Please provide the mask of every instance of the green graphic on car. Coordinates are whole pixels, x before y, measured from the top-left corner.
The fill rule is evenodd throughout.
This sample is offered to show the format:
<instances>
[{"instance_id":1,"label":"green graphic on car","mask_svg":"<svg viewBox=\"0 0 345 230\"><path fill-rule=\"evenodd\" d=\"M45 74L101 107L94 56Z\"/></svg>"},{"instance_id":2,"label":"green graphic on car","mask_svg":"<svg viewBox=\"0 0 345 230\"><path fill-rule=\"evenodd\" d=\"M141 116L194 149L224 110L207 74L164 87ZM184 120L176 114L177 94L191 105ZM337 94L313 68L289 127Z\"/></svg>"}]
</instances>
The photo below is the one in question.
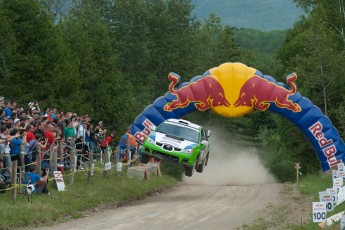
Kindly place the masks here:
<instances>
[{"instance_id":1,"label":"green graphic on car","mask_svg":"<svg viewBox=\"0 0 345 230\"><path fill-rule=\"evenodd\" d=\"M210 130L206 130L201 126L182 119L168 119L163 122L147 136L143 143L141 151L143 156L141 160L144 164L148 163L150 157L154 157L156 159L161 159L170 161L182 165L185 169L185 175L191 177L195 171L202 173L208 161L209 156L210 146L208 139L210 136Z\"/></svg>"}]
</instances>

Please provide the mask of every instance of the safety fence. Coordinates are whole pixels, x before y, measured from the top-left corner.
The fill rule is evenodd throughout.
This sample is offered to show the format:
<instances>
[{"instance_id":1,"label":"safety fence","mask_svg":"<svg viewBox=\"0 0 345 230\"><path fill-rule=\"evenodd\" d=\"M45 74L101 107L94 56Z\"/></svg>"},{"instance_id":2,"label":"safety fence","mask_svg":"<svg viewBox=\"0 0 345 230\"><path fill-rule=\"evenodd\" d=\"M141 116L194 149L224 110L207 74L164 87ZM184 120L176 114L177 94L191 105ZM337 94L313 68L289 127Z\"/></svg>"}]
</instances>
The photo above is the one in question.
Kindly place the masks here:
<instances>
[{"instance_id":1,"label":"safety fence","mask_svg":"<svg viewBox=\"0 0 345 230\"><path fill-rule=\"evenodd\" d=\"M87 179L90 184L95 171L103 171L103 175L104 179L108 176L108 172L111 168L116 167L116 176L120 176L123 166L129 166L137 160L139 145L135 152L136 157L132 158L130 149L122 150L121 151L117 145L115 152L108 145L108 148L98 151L100 153L94 153L94 151L89 151L85 154L79 153L74 142L72 141L69 146L62 142L58 142L58 151L56 151L52 145L48 152L49 159L41 159L41 151L38 147L35 153L36 153L36 161L28 164L24 164L24 147L21 148L21 166L18 166L18 161L11 161L11 180L6 182L6 188L0 190L0 193L10 191L12 200L16 201L17 194L25 194L27 184L24 184L24 177L26 172L25 168L31 165L36 165L36 172L42 172L42 161L47 161L50 169L48 181L52 181L56 179L52 176L54 171L59 171L63 174L64 178L68 178L68 182L71 186L74 182L74 175L80 171L87 172ZM122 154L126 154L126 162L122 162L120 158ZM115 163L113 167L111 162ZM69 148L69 152L65 150Z\"/></svg>"}]
</instances>

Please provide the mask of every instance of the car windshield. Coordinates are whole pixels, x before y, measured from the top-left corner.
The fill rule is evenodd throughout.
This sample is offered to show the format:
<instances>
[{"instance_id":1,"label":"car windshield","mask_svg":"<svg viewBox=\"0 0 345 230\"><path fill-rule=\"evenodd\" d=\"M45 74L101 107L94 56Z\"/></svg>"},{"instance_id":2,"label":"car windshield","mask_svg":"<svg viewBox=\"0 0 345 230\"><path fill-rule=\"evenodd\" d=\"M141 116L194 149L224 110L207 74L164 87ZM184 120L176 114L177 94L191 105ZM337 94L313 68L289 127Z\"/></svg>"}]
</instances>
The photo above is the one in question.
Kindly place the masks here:
<instances>
[{"instance_id":1,"label":"car windshield","mask_svg":"<svg viewBox=\"0 0 345 230\"><path fill-rule=\"evenodd\" d=\"M186 127L176 125L168 123L162 123L156 130L156 132L159 132L174 136L197 143L199 142L199 133L197 130Z\"/></svg>"}]
</instances>

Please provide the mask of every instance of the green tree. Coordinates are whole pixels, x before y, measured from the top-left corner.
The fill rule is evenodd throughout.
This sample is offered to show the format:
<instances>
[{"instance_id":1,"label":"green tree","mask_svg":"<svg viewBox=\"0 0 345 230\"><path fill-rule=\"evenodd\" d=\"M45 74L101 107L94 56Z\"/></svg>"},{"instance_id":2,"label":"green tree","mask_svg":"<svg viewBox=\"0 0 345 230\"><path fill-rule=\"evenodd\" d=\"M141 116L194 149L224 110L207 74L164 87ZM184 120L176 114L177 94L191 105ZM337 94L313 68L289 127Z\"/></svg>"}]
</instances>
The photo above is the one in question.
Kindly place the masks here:
<instances>
[{"instance_id":1,"label":"green tree","mask_svg":"<svg viewBox=\"0 0 345 230\"><path fill-rule=\"evenodd\" d=\"M96 120L102 120L109 124L113 124L112 129L118 129L125 130L125 126L129 125L136 114L136 109L133 87L118 70L116 66L118 62L119 52L113 47L109 27L109 20L104 13L109 9L106 1L102 2L88 0L83 2L79 5L75 5L62 25L65 39L72 53L74 62L77 64L78 74L81 84L74 88L80 99L74 101L73 108L79 112L87 112ZM126 110L126 117L122 114Z\"/></svg>"},{"instance_id":2,"label":"green tree","mask_svg":"<svg viewBox=\"0 0 345 230\"><path fill-rule=\"evenodd\" d=\"M60 33L53 25L46 14L40 10L40 6L35 0L14 0L12 1L1 1L1 6L4 10L2 16L6 25L3 26L4 33L0 33L0 46L5 59L6 72L4 78L5 87L3 92L9 97L15 98L20 102L26 102L31 99L40 101L41 103L54 102L59 95L62 88L63 90L63 83L62 79L66 76L72 75L75 71L74 67L69 61L70 55L64 44Z\"/></svg>"}]
</instances>

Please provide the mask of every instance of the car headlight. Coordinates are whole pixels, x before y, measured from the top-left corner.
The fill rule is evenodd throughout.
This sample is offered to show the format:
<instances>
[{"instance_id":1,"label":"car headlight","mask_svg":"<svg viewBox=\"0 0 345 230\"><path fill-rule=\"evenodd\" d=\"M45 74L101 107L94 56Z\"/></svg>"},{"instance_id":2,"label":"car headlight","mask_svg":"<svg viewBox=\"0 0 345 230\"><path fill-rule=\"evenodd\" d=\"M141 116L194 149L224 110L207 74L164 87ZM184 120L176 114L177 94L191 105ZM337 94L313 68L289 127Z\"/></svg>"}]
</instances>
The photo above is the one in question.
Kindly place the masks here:
<instances>
[{"instance_id":1,"label":"car headlight","mask_svg":"<svg viewBox=\"0 0 345 230\"><path fill-rule=\"evenodd\" d=\"M183 152L187 153L192 154L194 149L192 148L185 148L184 150L183 148Z\"/></svg>"},{"instance_id":2,"label":"car headlight","mask_svg":"<svg viewBox=\"0 0 345 230\"><path fill-rule=\"evenodd\" d=\"M151 137L151 134L147 139L148 142L152 144L156 144L155 143L154 137Z\"/></svg>"}]
</instances>

